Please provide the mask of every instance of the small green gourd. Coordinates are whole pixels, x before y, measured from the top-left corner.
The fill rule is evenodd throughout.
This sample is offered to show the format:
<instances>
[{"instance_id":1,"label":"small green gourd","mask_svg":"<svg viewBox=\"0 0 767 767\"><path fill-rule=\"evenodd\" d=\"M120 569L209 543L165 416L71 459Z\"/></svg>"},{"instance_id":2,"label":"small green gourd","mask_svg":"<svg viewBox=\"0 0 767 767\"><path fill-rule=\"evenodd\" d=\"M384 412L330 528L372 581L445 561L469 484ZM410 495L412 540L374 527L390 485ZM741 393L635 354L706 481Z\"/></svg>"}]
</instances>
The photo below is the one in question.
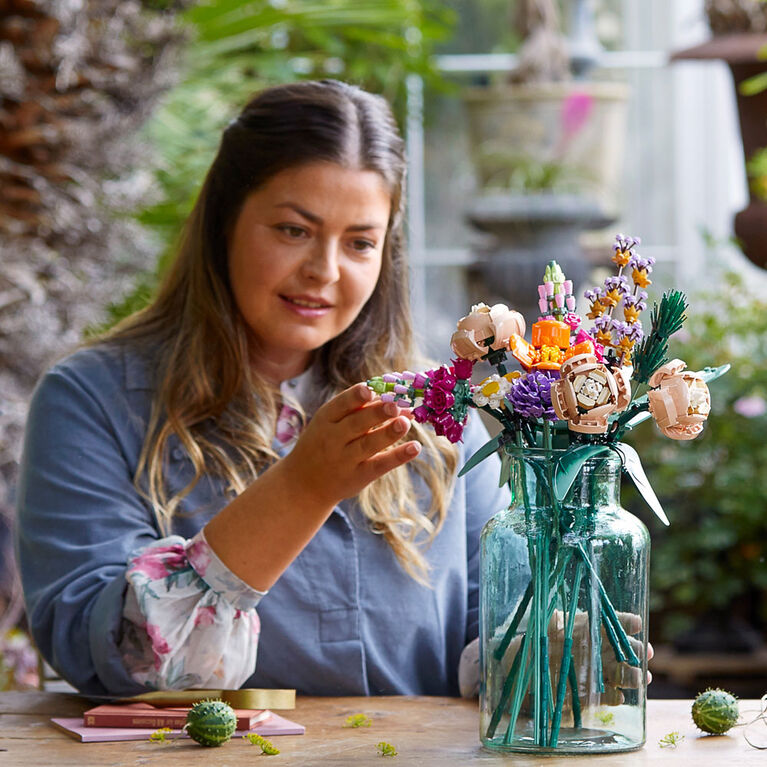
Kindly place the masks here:
<instances>
[{"instance_id":1,"label":"small green gourd","mask_svg":"<svg viewBox=\"0 0 767 767\"><path fill-rule=\"evenodd\" d=\"M237 719L233 709L226 703L220 700L204 700L195 704L188 713L185 728L192 739L204 746L219 746L231 739L236 729Z\"/></svg>"},{"instance_id":2,"label":"small green gourd","mask_svg":"<svg viewBox=\"0 0 767 767\"><path fill-rule=\"evenodd\" d=\"M692 717L694 722L702 731L713 734L723 734L736 724L739 716L738 701L732 694L721 689L707 689L695 698L692 708Z\"/></svg>"}]
</instances>

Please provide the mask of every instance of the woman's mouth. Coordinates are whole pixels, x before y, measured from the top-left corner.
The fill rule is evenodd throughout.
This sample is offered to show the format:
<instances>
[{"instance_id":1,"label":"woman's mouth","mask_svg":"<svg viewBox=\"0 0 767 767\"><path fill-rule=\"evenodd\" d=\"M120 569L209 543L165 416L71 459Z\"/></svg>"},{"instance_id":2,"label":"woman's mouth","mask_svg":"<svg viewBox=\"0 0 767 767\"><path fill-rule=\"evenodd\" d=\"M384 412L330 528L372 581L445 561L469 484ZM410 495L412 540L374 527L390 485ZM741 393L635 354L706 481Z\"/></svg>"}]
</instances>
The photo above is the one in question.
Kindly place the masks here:
<instances>
[{"instance_id":1,"label":"woman's mouth","mask_svg":"<svg viewBox=\"0 0 767 767\"><path fill-rule=\"evenodd\" d=\"M323 315L332 309L332 305L326 301L318 297L280 295L283 304L292 311L304 317L318 317Z\"/></svg>"}]
</instances>

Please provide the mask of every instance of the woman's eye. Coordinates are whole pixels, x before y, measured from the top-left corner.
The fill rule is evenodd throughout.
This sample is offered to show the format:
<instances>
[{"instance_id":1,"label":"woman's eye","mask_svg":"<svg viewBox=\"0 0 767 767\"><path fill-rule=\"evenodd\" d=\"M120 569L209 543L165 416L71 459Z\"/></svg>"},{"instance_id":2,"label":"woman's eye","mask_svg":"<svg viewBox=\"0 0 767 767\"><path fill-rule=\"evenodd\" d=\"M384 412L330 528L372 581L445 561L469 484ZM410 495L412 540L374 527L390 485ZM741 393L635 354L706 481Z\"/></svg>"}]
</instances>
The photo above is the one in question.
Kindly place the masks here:
<instances>
[{"instance_id":1,"label":"woman's eye","mask_svg":"<svg viewBox=\"0 0 767 767\"><path fill-rule=\"evenodd\" d=\"M307 235L306 230L302 227L296 225L286 224L282 224L275 227L281 232L294 239L299 239Z\"/></svg>"},{"instance_id":2,"label":"woman's eye","mask_svg":"<svg viewBox=\"0 0 767 767\"><path fill-rule=\"evenodd\" d=\"M356 239L351 242L352 249L360 253L365 253L371 250L374 250L376 246L373 242L363 239Z\"/></svg>"}]
</instances>

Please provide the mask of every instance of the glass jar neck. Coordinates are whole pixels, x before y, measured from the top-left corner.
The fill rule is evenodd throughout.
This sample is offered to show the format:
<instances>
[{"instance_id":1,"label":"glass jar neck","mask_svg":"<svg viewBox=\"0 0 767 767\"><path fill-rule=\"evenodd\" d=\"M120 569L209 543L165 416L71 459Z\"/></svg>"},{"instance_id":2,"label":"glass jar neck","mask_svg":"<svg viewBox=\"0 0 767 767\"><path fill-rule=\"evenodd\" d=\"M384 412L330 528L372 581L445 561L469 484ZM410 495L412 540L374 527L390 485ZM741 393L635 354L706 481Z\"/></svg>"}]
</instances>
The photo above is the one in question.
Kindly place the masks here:
<instances>
[{"instance_id":1,"label":"glass jar neck","mask_svg":"<svg viewBox=\"0 0 767 767\"><path fill-rule=\"evenodd\" d=\"M614 452L586 460L577 470L575 477L561 505L567 507L590 508L596 510L620 506L620 486L621 464L619 457ZM551 507L553 488L557 478L559 461L567 452L563 450L551 451L532 449L521 455L516 452L511 456L512 463L511 486L515 501L530 509Z\"/></svg>"}]
</instances>

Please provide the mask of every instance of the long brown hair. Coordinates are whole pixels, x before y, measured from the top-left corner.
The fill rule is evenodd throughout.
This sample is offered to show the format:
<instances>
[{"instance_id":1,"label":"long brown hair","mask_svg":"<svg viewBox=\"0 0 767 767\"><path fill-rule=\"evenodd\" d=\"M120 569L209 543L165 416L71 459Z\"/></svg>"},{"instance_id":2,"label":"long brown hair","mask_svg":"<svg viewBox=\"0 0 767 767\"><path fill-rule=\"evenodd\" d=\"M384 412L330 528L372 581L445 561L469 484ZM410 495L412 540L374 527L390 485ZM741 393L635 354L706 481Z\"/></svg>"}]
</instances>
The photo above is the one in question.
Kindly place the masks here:
<instances>
[{"instance_id":1,"label":"long brown hair","mask_svg":"<svg viewBox=\"0 0 767 767\"><path fill-rule=\"evenodd\" d=\"M111 341L148 343L156 353L153 363L157 378L152 412L134 483L153 505L160 530L167 534L180 501L206 472L224 477L232 494L240 493L276 456L271 447L280 395L250 364L247 328L234 302L227 266L227 239L247 195L280 171L303 164L325 161L380 173L391 192L391 208L378 283L372 295L350 327L322 347L315 356L324 401L350 385L389 370L402 370L417 363L411 328L407 269L403 231L405 162L404 145L385 99L332 79L274 87L258 93L224 131L221 144L179 241L176 257L152 304L125 320L104 337ZM457 459L455 450L415 423L407 437L419 440L425 448L413 465L431 493L430 509L420 510L412 474L404 466L383 476L364 489L357 500L372 529L384 536L405 569L418 580L426 579L426 563L420 547L436 535L445 518ZM167 495L163 466L170 436L174 434L188 452L196 472L191 483L171 498Z\"/></svg>"}]
</instances>

